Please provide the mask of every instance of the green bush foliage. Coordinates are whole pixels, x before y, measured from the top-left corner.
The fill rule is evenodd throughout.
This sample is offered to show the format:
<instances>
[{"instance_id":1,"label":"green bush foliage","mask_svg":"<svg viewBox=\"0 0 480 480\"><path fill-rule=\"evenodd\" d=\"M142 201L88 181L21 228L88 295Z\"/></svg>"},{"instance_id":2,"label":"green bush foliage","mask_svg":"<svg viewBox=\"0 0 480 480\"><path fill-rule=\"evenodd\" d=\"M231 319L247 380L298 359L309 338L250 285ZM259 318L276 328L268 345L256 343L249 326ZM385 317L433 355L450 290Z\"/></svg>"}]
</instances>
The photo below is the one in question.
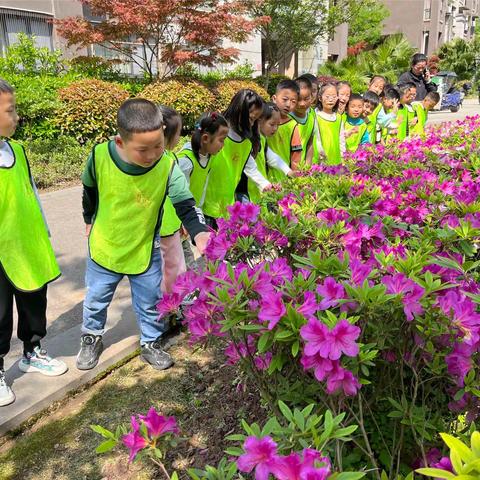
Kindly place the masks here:
<instances>
[{"instance_id":1,"label":"green bush foliage","mask_svg":"<svg viewBox=\"0 0 480 480\"><path fill-rule=\"evenodd\" d=\"M58 138L45 140L40 138L31 141L26 144L27 155L32 170L32 174L37 186L42 189L54 187L72 182L78 182L89 154L92 144L79 145L75 138L61 135Z\"/></svg>"},{"instance_id":2,"label":"green bush foliage","mask_svg":"<svg viewBox=\"0 0 480 480\"><path fill-rule=\"evenodd\" d=\"M228 106L235 93L242 89L250 89L256 92L265 100L269 100L269 95L267 91L256 83L256 82L248 80L226 80L218 83L215 89L215 106L217 110L224 111Z\"/></svg>"},{"instance_id":3,"label":"green bush foliage","mask_svg":"<svg viewBox=\"0 0 480 480\"><path fill-rule=\"evenodd\" d=\"M118 108L129 96L125 88L117 84L93 79L85 79L74 82L67 87L60 90L59 94L62 104L57 112L56 121L63 134L74 136L79 143L83 144L90 140L97 142L103 141L115 133L116 115Z\"/></svg>"},{"instance_id":4,"label":"green bush foliage","mask_svg":"<svg viewBox=\"0 0 480 480\"><path fill-rule=\"evenodd\" d=\"M267 90L269 95L270 96L274 95L277 84L281 81L285 79L289 79L290 77L280 74L271 74L267 77L266 75L259 76L254 79L255 82L263 88Z\"/></svg>"},{"instance_id":5,"label":"green bush foliage","mask_svg":"<svg viewBox=\"0 0 480 480\"><path fill-rule=\"evenodd\" d=\"M188 130L193 128L196 120L202 113L211 109L214 104L214 96L207 87L197 81L184 79L171 79L171 80L153 83L148 86L137 96L148 99L156 103L170 106L182 115L183 121L184 129Z\"/></svg>"}]
</instances>

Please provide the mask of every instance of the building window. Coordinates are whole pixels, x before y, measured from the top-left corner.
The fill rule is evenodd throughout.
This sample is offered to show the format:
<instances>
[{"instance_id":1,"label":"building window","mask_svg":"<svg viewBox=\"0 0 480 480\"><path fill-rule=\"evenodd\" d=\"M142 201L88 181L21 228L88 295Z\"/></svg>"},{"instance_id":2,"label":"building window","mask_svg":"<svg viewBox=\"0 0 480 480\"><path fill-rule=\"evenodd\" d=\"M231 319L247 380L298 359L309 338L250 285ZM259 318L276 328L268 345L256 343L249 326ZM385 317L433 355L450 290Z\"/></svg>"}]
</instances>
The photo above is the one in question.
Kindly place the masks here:
<instances>
[{"instance_id":1,"label":"building window","mask_svg":"<svg viewBox=\"0 0 480 480\"><path fill-rule=\"evenodd\" d=\"M0 43L1 53L4 54L6 49L17 42L19 33L24 33L35 38L35 42L38 47L46 47L53 51L52 25L51 21L53 17L48 15L35 12L24 11L5 8L0 8Z\"/></svg>"},{"instance_id":2,"label":"building window","mask_svg":"<svg viewBox=\"0 0 480 480\"><path fill-rule=\"evenodd\" d=\"M424 31L423 34L423 38L422 53L426 55L428 54L429 42L429 31Z\"/></svg>"},{"instance_id":3,"label":"building window","mask_svg":"<svg viewBox=\"0 0 480 480\"><path fill-rule=\"evenodd\" d=\"M428 21L431 20L431 0L424 0L424 21Z\"/></svg>"}]
</instances>

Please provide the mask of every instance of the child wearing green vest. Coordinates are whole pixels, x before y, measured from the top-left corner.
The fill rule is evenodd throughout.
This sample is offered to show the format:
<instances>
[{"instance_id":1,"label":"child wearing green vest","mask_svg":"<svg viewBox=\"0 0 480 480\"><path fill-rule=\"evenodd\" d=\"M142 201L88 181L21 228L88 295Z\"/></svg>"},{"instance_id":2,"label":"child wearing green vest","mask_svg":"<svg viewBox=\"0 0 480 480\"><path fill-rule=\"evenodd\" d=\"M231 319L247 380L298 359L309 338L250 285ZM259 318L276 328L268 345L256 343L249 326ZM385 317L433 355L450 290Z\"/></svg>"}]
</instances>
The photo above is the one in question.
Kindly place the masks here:
<instances>
[{"instance_id":1,"label":"child wearing green vest","mask_svg":"<svg viewBox=\"0 0 480 480\"><path fill-rule=\"evenodd\" d=\"M13 328L13 300L15 300L18 317L17 333L19 338L23 343L24 354L19 363L20 370L24 372L36 372L49 376L61 375L68 370L64 362L49 357L46 351L41 348L40 341L46 334L47 285L60 276L60 271L49 239L49 235L24 149L21 145L10 140L2 140L0 142L0 406L6 406L15 401L15 395L5 379L4 358L9 351ZM14 89L5 81L0 79L0 137L9 138L14 134L19 119L16 111Z\"/></svg>"},{"instance_id":2,"label":"child wearing green vest","mask_svg":"<svg viewBox=\"0 0 480 480\"><path fill-rule=\"evenodd\" d=\"M294 172L286 164L268 145L268 139L272 137L276 132L281 121L280 112L277 106L272 102L264 103L262 116L259 118L259 123L261 147L255 157L255 160L259 171L266 177L269 169L277 169L287 176L291 176ZM250 201L254 203L258 203L261 197L261 193L257 186L249 179L248 186L248 192Z\"/></svg>"},{"instance_id":3,"label":"child wearing green vest","mask_svg":"<svg viewBox=\"0 0 480 480\"><path fill-rule=\"evenodd\" d=\"M258 122L263 110L263 100L257 93L249 89L243 89L235 94L224 114L229 126L229 132L222 149L211 158L211 167L205 197L203 210L207 216L207 221L212 228L216 228L216 219L225 218L228 214L227 207L232 205L237 201L248 201L248 179L250 179L263 191L272 187L271 183L259 172L252 152L260 147L260 136L258 130Z\"/></svg>"},{"instance_id":4,"label":"child wearing green vest","mask_svg":"<svg viewBox=\"0 0 480 480\"><path fill-rule=\"evenodd\" d=\"M354 153L360 145L368 144L370 141L370 137L367 129L367 125L362 117L364 109L364 101L362 96L358 94L352 94L346 108L346 113L344 129L346 147L347 151Z\"/></svg>"},{"instance_id":5,"label":"child wearing green vest","mask_svg":"<svg viewBox=\"0 0 480 480\"><path fill-rule=\"evenodd\" d=\"M337 90L338 99L337 112L338 114L343 115L346 111L346 107L352 93L352 89L350 83L346 81L340 81L336 84Z\"/></svg>"},{"instance_id":6,"label":"child wearing green vest","mask_svg":"<svg viewBox=\"0 0 480 480\"><path fill-rule=\"evenodd\" d=\"M164 121L159 107L146 99L137 98L128 100L122 104L117 115L118 134L115 139L95 146L88 160L82 178L84 187L83 196L83 212L88 238L88 250L86 280L87 293L84 301L82 333L80 350L77 356L77 369L86 370L96 367L103 348L102 337L104 333L108 308L119 282L127 275L131 286L133 306L140 329L141 358L156 369L167 369L173 364L172 357L163 349L169 323L158 318L157 305L161 298L162 265L159 232L165 198L169 196L178 216L196 244L200 252L204 251L210 236L202 214L196 209L194 199L188 189L185 177L175 162L175 157L164 149Z\"/></svg>"},{"instance_id":7,"label":"child wearing green vest","mask_svg":"<svg viewBox=\"0 0 480 480\"><path fill-rule=\"evenodd\" d=\"M182 224L168 195L165 199L160 230L160 247L162 255L162 270L163 274L162 278L161 289L163 293L171 293L174 284L178 276L186 271L185 258L183 252L180 232ZM175 157L175 162L178 166L178 161L173 151L177 145L182 131L182 118L174 109L161 105L159 107L163 118L164 128L165 150Z\"/></svg>"},{"instance_id":8,"label":"child wearing green vest","mask_svg":"<svg viewBox=\"0 0 480 480\"><path fill-rule=\"evenodd\" d=\"M375 144L379 142L378 134L377 119L380 112L381 106L380 99L378 95L372 91L368 90L363 96L364 104L363 118L367 126L367 130L370 138L370 143Z\"/></svg>"},{"instance_id":9,"label":"child wearing green vest","mask_svg":"<svg viewBox=\"0 0 480 480\"><path fill-rule=\"evenodd\" d=\"M390 138L392 138L397 135L398 124L397 123L397 115L399 107L400 95L398 91L393 86L387 86L381 98L382 105L377 118L377 125L381 132L381 140L384 145Z\"/></svg>"},{"instance_id":10,"label":"child wearing green vest","mask_svg":"<svg viewBox=\"0 0 480 480\"><path fill-rule=\"evenodd\" d=\"M375 93L377 96L381 97L384 91L386 85L386 81L385 77L378 75L374 75L369 82L368 91L371 92Z\"/></svg>"},{"instance_id":11,"label":"child wearing green vest","mask_svg":"<svg viewBox=\"0 0 480 480\"><path fill-rule=\"evenodd\" d=\"M272 96L272 100L276 105L280 112L280 123L277 131L268 140L268 144L271 150L275 153L293 170L299 167L302 157L302 142L297 121L289 115L295 109L299 96L300 90L296 82L292 80L286 79L278 83L276 89L276 93ZM277 169L269 171L269 179L273 182L281 182L286 176Z\"/></svg>"},{"instance_id":12,"label":"child wearing green vest","mask_svg":"<svg viewBox=\"0 0 480 480\"><path fill-rule=\"evenodd\" d=\"M425 127L428 117L428 112L434 109L440 100L440 96L438 92L432 91L433 92L428 92L423 101L419 102L413 102L412 107L416 114L418 120L417 124L412 127L411 132L412 135L425 135Z\"/></svg>"},{"instance_id":13,"label":"child wearing green vest","mask_svg":"<svg viewBox=\"0 0 480 480\"><path fill-rule=\"evenodd\" d=\"M337 86L333 83L326 83L319 89L319 100L316 112L320 135L320 140L319 151L324 153L326 158L325 163L332 165L337 165L341 163L343 155L346 149L345 142L344 127L342 117L337 111L338 103Z\"/></svg>"},{"instance_id":14,"label":"child wearing green vest","mask_svg":"<svg viewBox=\"0 0 480 480\"><path fill-rule=\"evenodd\" d=\"M402 141L409 137L410 137L410 130L418 121L415 116L415 113L411 105L416 95L416 88L415 84L410 82L397 86L400 94L400 105L397 117L398 127L397 138Z\"/></svg>"}]
</instances>

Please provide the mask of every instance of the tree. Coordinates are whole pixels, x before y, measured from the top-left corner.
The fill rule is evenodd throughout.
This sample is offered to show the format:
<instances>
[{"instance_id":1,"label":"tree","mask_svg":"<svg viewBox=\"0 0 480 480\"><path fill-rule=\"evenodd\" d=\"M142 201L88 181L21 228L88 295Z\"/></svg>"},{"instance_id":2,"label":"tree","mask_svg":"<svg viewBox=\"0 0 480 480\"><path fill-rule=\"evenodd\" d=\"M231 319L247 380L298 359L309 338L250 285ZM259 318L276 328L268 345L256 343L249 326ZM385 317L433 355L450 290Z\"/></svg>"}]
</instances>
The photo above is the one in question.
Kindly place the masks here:
<instances>
[{"instance_id":1,"label":"tree","mask_svg":"<svg viewBox=\"0 0 480 480\"><path fill-rule=\"evenodd\" d=\"M383 27L383 21L391 14L383 3L378 0L367 0L357 9L356 14L352 16L349 25L348 45L353 46L363 42L373 46L379 43L382 37Z\"/></svg>"},{"instance_id":2,"label":"tree","mask_svg":"<svg viewBox=\"0 0 480 480\"><path fill-rule=\"evenodd\" d=\"M331 36L336 26L349 21L359 7L370 0L266 0L252 7L252 16L256 19L269 18L270 22L261 22L259 29L263 39L264 53L266 63L265 67L267 79L272 71L276 69L283 58L299 50L305 50L314 45L319 38Z\"/></svg>"},{"instance_id":3,"label":"tree","mask_svg":"<svg viewBox=\"0 0 480 480\"><path fill-rule=\"evenodd\" d=\"M102 18L99 23L92 23L81 17L70 17L55 21L59 34L66 39L68 46L87 47L92 44L99 44L111 51L122 60L126 59L136 64L151 81L155 76L164 77L175 72L178 67L187 63L212 66L216 63L232 63L238 56L238 49L223 47L222 42L225 38L234 42L245 42L253 30L268 19L264 17L249 20L245 15L253 4L237 0L79 0L88 6L94 16Z\"/></svg>"},{"instance_id":4,"label":"tree","mask_svg":"<svg viewBox=\"0 0 480 480\"><path fill-rule=\"evenodd\" d=\"M475 59L480 57L480 35L476 34L472 40L468 41L458 38L441 46L438 52L438 56L440 57L440 68L443 70L454 71L457 75L459 80L472 80L476 73L478 66Z\"/></svg>"}]
</instances>

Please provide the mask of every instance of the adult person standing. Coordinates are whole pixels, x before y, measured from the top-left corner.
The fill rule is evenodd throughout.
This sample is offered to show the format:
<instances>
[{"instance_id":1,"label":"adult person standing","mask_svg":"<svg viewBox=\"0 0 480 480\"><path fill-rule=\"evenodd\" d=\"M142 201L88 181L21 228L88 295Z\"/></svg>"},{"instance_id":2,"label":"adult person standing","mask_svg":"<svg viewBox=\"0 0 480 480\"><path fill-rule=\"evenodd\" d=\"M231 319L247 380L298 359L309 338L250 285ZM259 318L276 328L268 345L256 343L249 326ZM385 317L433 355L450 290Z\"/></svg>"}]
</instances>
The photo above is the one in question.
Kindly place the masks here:
<instances>
[{"instance_id":1,"label":"adult person standing","mask_svg":"<svg viewBox=\"0 0 480 480\"><path fill-rule=\"evenodd\" d=\"M416 88L416 96L415 101L423 101L428 92L437 91L437 87L431 80L431 75L427 68L427 57L423 54L418 53L412 56L411 69L400 76L398 80L398 85L404 84L410 82L415 84Z\"/></svg>"}]
</instances>

